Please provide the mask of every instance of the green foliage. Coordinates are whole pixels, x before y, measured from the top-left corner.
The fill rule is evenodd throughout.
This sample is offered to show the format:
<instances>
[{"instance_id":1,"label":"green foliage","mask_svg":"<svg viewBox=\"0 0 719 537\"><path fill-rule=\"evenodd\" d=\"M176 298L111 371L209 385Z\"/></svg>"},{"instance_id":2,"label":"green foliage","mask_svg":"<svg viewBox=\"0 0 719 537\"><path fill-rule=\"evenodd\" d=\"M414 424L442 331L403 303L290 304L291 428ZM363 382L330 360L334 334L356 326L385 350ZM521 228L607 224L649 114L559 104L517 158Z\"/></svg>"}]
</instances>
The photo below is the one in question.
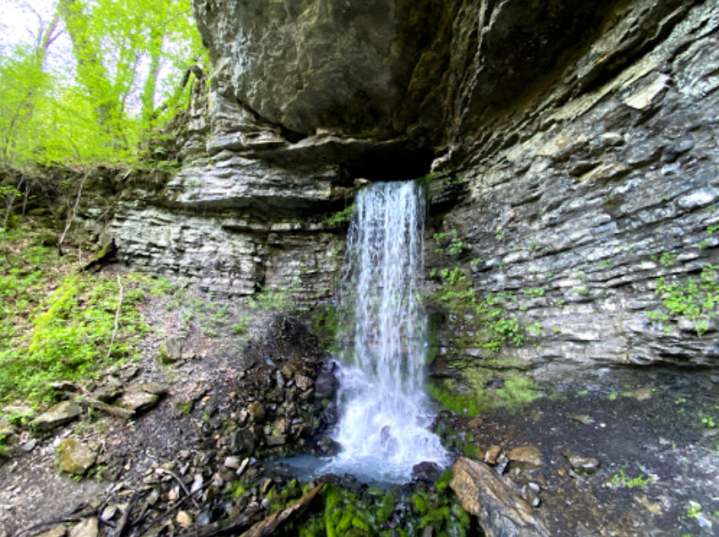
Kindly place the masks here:
<instances>
[{"instance_id":1,"label":"green foliage","mask_svg":"<svg viewBox=\"0 0 719 537\"><path fill-rule=\"evenodd\" d=\"M661 296L663 309L649 312L649 317L653 320L662 323L681 317L686 318L693 322L695 330L700 337L709 327L709 321L717 317L717 304L719 304L719 278L717 274L718 265L707 264L703 268L699 278L688 278L678 281L669 281L665 278L660 278L657 282L656 294Z\"/></svg>"},{"instance_id":2,"label":"green foliage","mask_svg":"<svg viewBox=\"0 0 719 537\"><path fill-rule=\"evenodd\" d=\"M8 55L0 57L0 167L19 169L34 165L67 165L107 163L133 163L137 161L141 140L149 130L171 118L181 105L185 107L190 86L181 87L180 80L192 59L202 55L202 46L191 15L190 0L171 0L165 3L146 0L113 1L55 0L47 20L38 23L37 38L31 42L16 42ZM56 53L55 37L64 30L72 43L72 63L49 61Z\"/></svg>"},{"instance_id":3,"label":"green foliage","mask_svg":"<svg viewBox=\"0 0 719 537\"><path fill-rule=\"evenodd\" d=\"M694 501L690 501L686 511L686 518L698 518L702 511L702 505Z\"/></svg>"},{"instance_id":4,"label":"green foliage","mask_svg":"<svg viewBox=\"0 0 719 537\"><path fill-rule=\"evenodd\" d=\"M160 276L156 278L150 283L149 288L149 292L153 295L158 297L172 294L177 288L177 284L169 279L170 278Z\"/></svg>"},{"instance_id":5,"label":"green foliage","mask_svg":"<svg viewBox=\"0 0 719 537\"><path fill-rule=\"evenodd\" d=\"M538 298L543 296L545 292L544 289L540 288L528 288L530 289L525 289L524 288L523 293L528 296Z\"/></svg>"},{"instance_id":6,"label":"green foliage","mask_svg":"<svg viewBox=\"0 0 719 537\"><path fill-rule=\"evenodd\" d=\"M353 203L341 211L337 212L323 220L323 224L334 225L349 222L351 219L354 208Z\"/></svg>"},{"instance_id":7,"label":"green foliage","mask_svg":"<svg viewBox=\"0 0 719 537\"><path fill-rule=\"evenodd\" d=\"M451 256L460 254L464 249L464 244L459 238L458 233L456 229L453 229L447 232L435 233L433 237L436 242L441 246L435 250L436 253L440 253L444 252Z\"/></svg>"},{"instance_id":8,"label":"green foliage","mask_svg":"<svg viewBox=\"0 0 719 537\"><path fill-rule=\"evenodd\" d=\"M535 384L531 379L524 377L511 377L505 380L503 387L497 390L497 395L504 400L508 406L520 406L531 402L539 397Z\"/></svg>"},{"instance_id":9,"label":"green foliage","mask_svg":"<svg viewBox=\"0 0 719 537\"><path fill-rule=\"evenodd\" d=\"M298 276L288 285L282 287L268 288L262 287L259 292L253 296L252 303L253 307L264 311L273 310L282 313L289 313L294 304L293 299L300 289L301 282Z\"/></svg>"},{"instance_id":10,"label":"green foliage","mask_svg":"<svg viewBox=\"0 0 719 537\"><path fill-rule=\"evenodd\" d=\"M66 379L82 379L97 374L102 367L133 356L132 342L148 328L135 307L145 297L142 279L130 276L122 277L124 289L115 340L110 348L119 298L119 286L116 277L69 273L73 266L67 258L59 258L55 249L42 246L42 239L22 227L0 235L0 247L7 253L1 261L0 294L0 400L21 397L34 401L50 396L49 383ZM8 252L23 252L19 259Z\"/></svg>"},{"instance_id":11,"label":"green foliage","mask_svg":"<svg viewBox=\"0 0 719 537\"><path fill-rule=\"evenodd\" d=\"M718 425L719 427L719 422L715 421L712 416L706 416L701 419L701 422L705 427L710 428L717 428Z\"/></svg>"},{"instance_id":12,"label":"green foliage","mask_svg":"<svg viewBox=\"0 0 719 537\"><path fill-rule=\"evenodd\" d=\"M639 487L641 488L646 486L653 481L651 477L646 477L642 474L634 478L630 479L626 474L623 467L619 472L620 473L614 475L611 480L612 484L618 487L634 488Z\"/></svg>"},{"instance_id":13,"label":"green foliage","mask_svg":"<svg viewBox=\"0 0 719 537\"><path fill-rule=\"evenodd\" d=\"M243 336L246 334L249 327L250 318L247 316L243 316L239 323L231 325L231 329L234 334L238 336Z\"/></svg>"},{"instance_id":14,"label":"green foliage","mask_svg":"<svg viewBox=\"0 0 719 537\"><path fill-rule=\"evenodd\" d=\"M115 325L115 313L118 307L119 289L116 280L107 278L75 275L66 277L58 289L39 305L38 312L31 321L32 327L27 346L4 349L0 354L0 391L7 396L18 395L33 400L44 398L50 395L49 383L54 381L80 379L96 374L102 368L117 360L131 356L131 338L147 329L135 307L143 298L142 291L129 280L125 282L125 295L120 308L119 333L112 348L109 347Z\"/></svg>"},{"instance_id":15,"label":"green foliage","mask_svg":"<svg viewBox=\"0 0 719 537\"><path fill-rule=\"evenodd\" d=\"M467 315L472 315L475 319L474 323L477 327L476 335L473 341L465 343L493 351L499 350L503 345L508 344L520 347L526 342L526 330L515 317L507 315L506 306L512 299L512 295L508 293L488 293L481 295L475 291L470 281L459 268L451 269L444 269L439 272L442 282L434 296L440 306L450 314L463 318Z\"/></svg>"}]
</instances>

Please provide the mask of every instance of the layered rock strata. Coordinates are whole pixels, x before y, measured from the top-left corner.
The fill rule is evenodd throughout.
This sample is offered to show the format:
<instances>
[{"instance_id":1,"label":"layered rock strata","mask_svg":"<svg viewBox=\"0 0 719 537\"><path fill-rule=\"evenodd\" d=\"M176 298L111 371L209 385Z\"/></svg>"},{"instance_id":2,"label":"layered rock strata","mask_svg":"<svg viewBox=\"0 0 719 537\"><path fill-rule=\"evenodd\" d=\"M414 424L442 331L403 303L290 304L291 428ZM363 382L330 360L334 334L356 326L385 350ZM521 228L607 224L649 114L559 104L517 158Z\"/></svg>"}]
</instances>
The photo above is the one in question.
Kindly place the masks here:
<instances>
[{"instance_id":1,"label":"layered rock strata","mask_svg":"<svg viewBox=\"0 0 719 537\"><path fill-rule=\"evenodd\" d=\"M439 179L432 184L427 258L430 268L461 268L478 294L512 292L515 300L507 307L525 325L535 324L535 334L522 348L504 347L492 362L508 359L543 379L619 365L717 365L716 320L703 325L678 315L658 323L649 313L665 311L656 290L662 277L683 286L717 260L719 212L713 209L719 196L717 130L719 11L713 2L625 0L610 4L522 0L461 0L443 3L378 0L372 2L295 0L259 7L240 1L194 0L200 30L213 58L212 81L205 97L195 99L180 145L183 167L158 195L135 192L110 225L124 261L151 271L184 274L208 291L246 297L261 289L297 287L307 300L331 296L333 275L339 264L344 227L328 218L349 204L357 178L386 179L423 175L433 157ZM487 351L455 342L478 328L464 317L440 327L438 374L459 377ZM433 243L433 233L455 234L459 249Z\"/></svg>"}]
</instances>

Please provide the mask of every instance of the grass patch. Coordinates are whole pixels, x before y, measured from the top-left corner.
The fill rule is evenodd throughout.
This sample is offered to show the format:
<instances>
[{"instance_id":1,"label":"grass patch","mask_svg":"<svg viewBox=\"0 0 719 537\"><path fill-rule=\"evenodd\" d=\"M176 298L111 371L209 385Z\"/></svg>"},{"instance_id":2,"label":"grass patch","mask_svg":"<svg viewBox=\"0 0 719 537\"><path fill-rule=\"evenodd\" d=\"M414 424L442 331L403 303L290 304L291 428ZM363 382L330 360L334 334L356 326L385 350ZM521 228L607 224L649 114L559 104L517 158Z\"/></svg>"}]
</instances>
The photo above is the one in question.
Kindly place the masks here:
<instances>
[{"instance_id":1,"label":"grass patch","mask_svg":"<svg viewBox=\"0 0 719 537\"><path fill-rule=\"evenodd\" d=\"M134 356L133 343L148 329L137 309L138 303L144 300L147 280L136 276L123 276L120 281L123 287L120 304L120 284L115 276L78 273L78 260L69 256L59 257L56 249L43 245L48 231L17 227L0 235L0 251L5 254L0 261L0 402L18 397L33 402L51 398L50 383L62 380L77 380L96 376L103 367ZM112 341L119 304L118 331Z\"/></svg>"}]
</instances>

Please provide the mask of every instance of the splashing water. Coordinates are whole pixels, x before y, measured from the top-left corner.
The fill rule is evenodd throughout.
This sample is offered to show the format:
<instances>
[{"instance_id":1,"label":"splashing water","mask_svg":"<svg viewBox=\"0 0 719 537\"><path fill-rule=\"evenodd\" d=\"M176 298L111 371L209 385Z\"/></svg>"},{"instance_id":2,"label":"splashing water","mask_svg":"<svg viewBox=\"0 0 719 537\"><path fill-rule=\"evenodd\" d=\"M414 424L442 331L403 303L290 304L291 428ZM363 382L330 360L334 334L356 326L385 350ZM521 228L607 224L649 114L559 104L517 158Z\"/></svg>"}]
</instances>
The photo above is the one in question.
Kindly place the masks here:
<instances>
[{"instance_id":1,"label":"splashing water","mask_svg":"<svg viewBox=\"0 0 719 537\"><path fill-rule=\"evenodd\" d=\"M423 387L427 332L427 319L419 300L419 279L423 271L424 194L421 187L413 181L374 184L360 192L357 198L350 228L340 296L344 329L340 334L340 401L343 414L334 437L344 449L324 470L339 473L351 473L361 478L390 482L406 482L411 478L412 466L422 461L432 461L445 466L448 457L438 438L426 429L431 419Z\"/></svg>"}]
</instances>

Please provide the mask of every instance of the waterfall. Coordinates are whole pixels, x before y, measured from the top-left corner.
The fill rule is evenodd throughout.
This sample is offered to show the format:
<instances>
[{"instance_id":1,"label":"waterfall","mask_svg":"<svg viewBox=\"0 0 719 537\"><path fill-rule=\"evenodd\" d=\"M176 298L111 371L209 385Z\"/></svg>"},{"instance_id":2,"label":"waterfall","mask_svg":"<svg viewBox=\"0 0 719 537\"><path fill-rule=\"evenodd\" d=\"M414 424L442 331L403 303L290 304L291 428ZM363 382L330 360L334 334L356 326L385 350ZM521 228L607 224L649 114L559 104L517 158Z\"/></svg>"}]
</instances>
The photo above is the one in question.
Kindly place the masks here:
<instances>
[{"instance_id":1,"label":"waterfall","mask_svg":"<svg viewBox=\"0 0 719 537\"><path fill-rule=\"evenodd\" d=\"M423 188L415 181L375 183L362 190L357 197L350 227L340 295L342 327L339 334L340 382L340 402L342 415L334 437L342 446L342 451L330 464L327 470L392 482L404 482L411 478L412 466L422 461L432 461L442 465L447 463L447 455L438 438L427 430L430 420L427 397L423 388L427 338L427 319L419 298L419 285L423 272L423 239L425 208Z\"/></svg>"}]
</instances>

